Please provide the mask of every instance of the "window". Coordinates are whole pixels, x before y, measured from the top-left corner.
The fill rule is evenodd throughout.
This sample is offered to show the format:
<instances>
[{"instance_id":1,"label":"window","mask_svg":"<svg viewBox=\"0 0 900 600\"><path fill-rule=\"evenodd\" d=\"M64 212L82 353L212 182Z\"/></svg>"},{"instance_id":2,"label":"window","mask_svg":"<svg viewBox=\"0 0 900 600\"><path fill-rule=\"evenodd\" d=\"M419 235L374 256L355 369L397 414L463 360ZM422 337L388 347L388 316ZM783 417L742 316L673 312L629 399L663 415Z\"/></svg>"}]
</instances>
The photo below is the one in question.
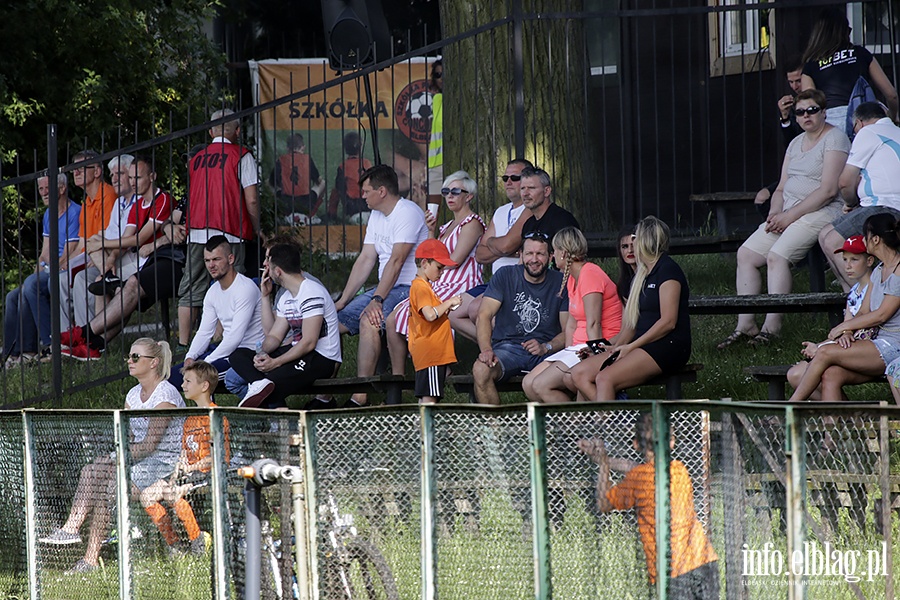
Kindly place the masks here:
<instances>
[{"instance_id":1,"label":"window","mask_svg":"<svg viewBox=\"0 0 900 600\"><path fill-rule=\"evenodd\" d=\"M762 8L758 9L746 7L758 4L757 0L709 0L709 7L735 7L731 10L727 9L709 13L709 21L710 67L712 76L730 75L770 69L774 69L774 62L769 52L770 10Z\"/></svg>"},{"instance_id":2,"label":"window","mask_svg":"<svg viewBox=\"0 0 900 600\"><path fill-rule=\"evenodd\" d=\"M605 18L591 19L585 23L585 31L591 75L600 76L606 75L613 76L617 75L620 52L620 42L619 17L606 17ZM618 10L618 0L585 0L584 9L591 12L610 11Z\"/></svg>"}]
</instances>

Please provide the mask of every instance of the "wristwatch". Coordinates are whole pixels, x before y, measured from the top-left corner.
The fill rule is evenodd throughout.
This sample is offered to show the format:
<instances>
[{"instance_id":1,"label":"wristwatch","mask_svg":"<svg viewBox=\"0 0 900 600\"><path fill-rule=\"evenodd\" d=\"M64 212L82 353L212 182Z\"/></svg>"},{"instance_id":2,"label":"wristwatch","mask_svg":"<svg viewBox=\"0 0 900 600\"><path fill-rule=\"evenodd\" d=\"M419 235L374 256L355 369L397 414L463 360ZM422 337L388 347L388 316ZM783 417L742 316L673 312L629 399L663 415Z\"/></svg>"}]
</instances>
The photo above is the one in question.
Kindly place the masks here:
<instances>
[{"instance_id":1,"label":"wristwatch","mask_svg":"<svg viewBox=\"0 0 900 600\"><path fill-rule=\"evenodd\" d=\"M553 351L553 348L552 343L548 342L544 344L544 348L546 349L547 353L549 353Z\"/></svg>"},{"instance_id":2,"label":"wristwatch","mask_svg":"<svg viewBox=\"0 0 900 600\"><path fill-rule=\"evenodd\" d=\"M377 294L372 296L372 301L375 301L381 304L385 303L384 302L384 298Z\"/></svg>"}]
</instances>

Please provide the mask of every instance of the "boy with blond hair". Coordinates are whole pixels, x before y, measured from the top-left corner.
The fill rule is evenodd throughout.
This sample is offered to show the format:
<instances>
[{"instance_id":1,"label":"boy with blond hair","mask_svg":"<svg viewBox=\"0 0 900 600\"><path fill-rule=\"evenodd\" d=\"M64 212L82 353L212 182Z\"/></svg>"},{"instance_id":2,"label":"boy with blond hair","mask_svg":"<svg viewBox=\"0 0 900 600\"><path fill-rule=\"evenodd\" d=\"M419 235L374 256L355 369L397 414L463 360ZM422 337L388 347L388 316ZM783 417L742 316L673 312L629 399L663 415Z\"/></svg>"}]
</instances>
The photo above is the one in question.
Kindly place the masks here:
<instances>
[{"instance_id":1,"label":"boy with blond hair","mask_svg":"<svg viewBox=\"0 0 900 600\"><path fill-rule=\"evenodd\" d=\"M192 482L178 483L179 479L189 479L192 473L207 474L212 464L209 416L205 415L195 415L184 420L181 454L173 474L168 480L160 479L141 493L141 502L151 519L158 528L171 552L178 553L179 538L173 527L167 510L162 501L173 507L176 515L182 523L189 539L192 554L202 555L206 552L210 539L209 533L201 531L192 508L184 496L195 487ZM185 398L194 402L200 408L212 408L216 406L212 400L212 395L218 383L218 372L214 366L204 361L197 361L182 368L183 379L182 388ZM227 420L224 424L227 454L228 436Z\"/></svg>"}]
</instances>

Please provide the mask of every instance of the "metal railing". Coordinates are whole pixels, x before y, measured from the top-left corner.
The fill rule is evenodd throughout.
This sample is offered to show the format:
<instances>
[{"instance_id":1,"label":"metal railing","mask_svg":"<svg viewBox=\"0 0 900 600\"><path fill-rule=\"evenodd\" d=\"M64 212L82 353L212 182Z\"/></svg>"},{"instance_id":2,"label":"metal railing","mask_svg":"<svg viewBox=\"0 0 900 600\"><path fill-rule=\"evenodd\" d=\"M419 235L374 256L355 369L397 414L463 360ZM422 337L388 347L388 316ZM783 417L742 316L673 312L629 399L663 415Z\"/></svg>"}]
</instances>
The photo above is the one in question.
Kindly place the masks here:
<instances>
[{"instance_id":1,"label":"metal railing","mask_svg":"<svg viewBox=\"0 0 900 600\"><path fill-rule=\"evenodd\" d=\"M448 406L381 408L350 412L272 413L226 409L176 411L166 423L162 414L127 411L31 411L0 413L0 472L6 492L0 500L0 593L6 597L53 598L243 598L247 543L240 468L264 458L304 474L263 489L260 509L261 555L257 557L263 598L435 598L666 598L683 582L684 569L714 561L712 570L721 598L894 598L900 547L900 408L870 405L754 405L725 402L624 402L558 406L533 405L499 408ZM129 455L129 432L159 425L179 429L184 417L209 415L213 458L206 485L186 497L209 543L189 544L179 511L170 515L178 543L172 548L129 488L145 474ZM67 574L77 560L90 554L91 515L76 529L85 543L51 544L44 539L84 509L94 510L113 507L110 523L100 531L99 568ZM114 468L115 478L91 488L82 482L99 463ZM618 484L617 501L637 508L606 511L597 494ZM304 530L292 530L294 506L302 506ZM653 445L634 443L640 426ZM702 547L708 539L712 553L685 555ZM651 583L650 564L661 576Z\"/></svg>"}]
</instances>

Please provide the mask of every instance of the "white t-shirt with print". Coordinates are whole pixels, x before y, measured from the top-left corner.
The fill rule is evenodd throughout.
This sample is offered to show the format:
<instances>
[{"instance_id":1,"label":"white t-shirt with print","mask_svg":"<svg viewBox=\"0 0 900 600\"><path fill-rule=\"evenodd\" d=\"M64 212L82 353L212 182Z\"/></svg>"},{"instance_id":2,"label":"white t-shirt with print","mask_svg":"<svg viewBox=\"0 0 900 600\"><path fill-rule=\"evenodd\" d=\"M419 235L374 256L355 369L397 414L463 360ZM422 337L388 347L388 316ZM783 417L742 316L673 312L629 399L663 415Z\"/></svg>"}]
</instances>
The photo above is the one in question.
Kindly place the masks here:
<instances>
[{"instance_id":1,"label":"white t-shirt with print","mask_svg":"<svg viewBox=\"0 0 900 600\"><path fill-rule=\"evenodd\" d=\"M303 318L318 316L324 316L323 324L314 350L324 357L338 362L342 361L341 354L339 325L336 308L328 292L320 283L305 278L299 287L297 295L293 296L288 292L279 296L275 306L275 313L277 317L282 317L287 320L290 330L289 336L293 346L302 339Z\"/></svg>"}]
</instances>

